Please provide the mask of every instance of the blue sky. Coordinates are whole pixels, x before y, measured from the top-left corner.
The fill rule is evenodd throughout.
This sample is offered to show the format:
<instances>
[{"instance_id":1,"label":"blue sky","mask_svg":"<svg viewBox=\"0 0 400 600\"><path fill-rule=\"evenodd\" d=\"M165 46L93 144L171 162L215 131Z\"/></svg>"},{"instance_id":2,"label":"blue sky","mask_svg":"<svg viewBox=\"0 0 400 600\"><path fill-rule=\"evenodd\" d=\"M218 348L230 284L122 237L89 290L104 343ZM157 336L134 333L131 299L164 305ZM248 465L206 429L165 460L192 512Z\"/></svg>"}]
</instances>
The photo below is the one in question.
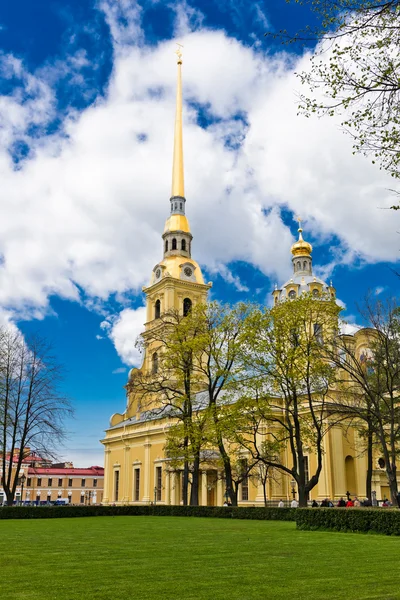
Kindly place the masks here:
<instances>
[{"instance_id":1,"label":"blue sky","mask_svg":"<svg viewBox=\"0 0 400 600\"><path fill-rule=\"evenodd\" d=\"M119 0L90 1L24 0L3 6L0 12L0 165L2 218L0 222L0 321L14 321L24 334L33 331L52 339L58 359L66 366L65 392L72 398L76 411L63 455L81 466L103 462L100 440L111 414L125 410L124 386L129 368L139 360L133 345L144 318L142 290L162 252L161 233L169 208L175 81L174 40L184 43L184 133L187 212L194 236L193 257L200 262L207 281L213 281L212 297L227 302L250 299L266 304L275 283L282 283L290 275L290 247L296 232L295 214L302 214L306 238L314 244L313 260L317 274L333 281L349 322L357 322L357 305L369 290L380 295L397 294L398 280L393 273L398 257L397 213L385 210L392 202L391 181L365 158L352 155L351 142L340 130L338 120L319 121L296 116L300 84L293 72L307 68L312 48L284 48L263 36L266 29L296 31L314 19L307 8L280 0L255 2L218 0L176 2Z\"/></svg>"}]
</instances>

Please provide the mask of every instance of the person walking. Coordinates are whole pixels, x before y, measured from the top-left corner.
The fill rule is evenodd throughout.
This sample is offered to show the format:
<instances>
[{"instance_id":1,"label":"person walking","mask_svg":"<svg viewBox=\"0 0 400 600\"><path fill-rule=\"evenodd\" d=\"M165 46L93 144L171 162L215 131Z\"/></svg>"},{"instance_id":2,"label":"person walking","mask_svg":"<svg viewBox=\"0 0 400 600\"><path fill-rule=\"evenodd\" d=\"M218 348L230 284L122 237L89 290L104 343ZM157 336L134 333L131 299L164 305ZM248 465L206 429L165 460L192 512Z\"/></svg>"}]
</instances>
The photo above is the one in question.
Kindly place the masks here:
<instances>
[{"instance_id":1,"label":"person walking","mask_svg":"<svg viewBox=\"0 0 400 600\"><path fill-rule=\"evenodd\" d=\"M284 503L282 499L281 499L278 504L279 509L280 508L284 508Z\"/></svg>"},{"instance_id":2,"label":"person walking","mask_svg":"<svg viewBox=\"0 0 400 600\"><path fill-rule=\"evenodd\" d=\"M295 499L293 499L291 503L291 508L297 508L298 506L299 505L297 500Z\"/></svg>"}]
</instances>

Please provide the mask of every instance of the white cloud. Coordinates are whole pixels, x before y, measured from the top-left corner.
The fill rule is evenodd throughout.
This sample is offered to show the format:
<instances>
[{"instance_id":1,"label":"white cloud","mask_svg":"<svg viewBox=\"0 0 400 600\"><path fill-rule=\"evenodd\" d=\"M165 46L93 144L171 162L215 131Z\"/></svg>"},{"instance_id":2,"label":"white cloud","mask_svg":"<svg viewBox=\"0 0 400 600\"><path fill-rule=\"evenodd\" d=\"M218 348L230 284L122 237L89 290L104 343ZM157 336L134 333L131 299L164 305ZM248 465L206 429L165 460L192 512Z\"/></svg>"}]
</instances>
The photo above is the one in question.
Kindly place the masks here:
<instances>
[{"instance_id":1,"label":"white cloud","mask_svg":"<svg viewBox=\"0 0 400 600\"><path fill-rule=\"evenodd\" d=\"M138 293L162 254L161 232L168 213L175 93L174 43L170 41L146 47L140 21L143 11L135 1L101 2L112 33L114 46L114 67L105 96L78 114L75 110L66 115L62 132L48 136L40 135L41 128L54 117L55 101L49 69L31 75L18 58L2 57L2 73L20 81L12 96L0 96L0 176L2 184L2 218L0 222L0 308L13 315L38 318L48 311L49 297L54 294L80 302L80 290L84 291L87 306L97 309L111 293L121 298L131 290ZM310 228L322 243L336 235L342 243L327 265L320 265L320 273L329 276L337 262L398 260L398 239L392 213L377 208L392 204L389 179L361 156L352 157L351 140L342 134L336 121L298 118L296 94L299 84L292 71L307 67L308 56L296 60L284 54L272 57L242 45L221 31L201 30L201 16L180 5L176 22L184 48L184 133L187 209L194 236L193 256L211 271L217 270L235 287L243 286L228 266L234 260L248 261L279 283L289 276L292 233L284 224L279 211L282 207L301 214L306 220L305 235ZM133 343L144 322L144 309L126 309L106 327L124 363L136 365L141 360ZM7 151L20 140L32 147L30 157L16 170ZM196 123L199 105L214 121L205 130ZM85 54L76 55L79 64L85 65ZM37 127L34 139L29 133L34 123Z\"/></svg>"},{"instance_id":2,"label":"white cloud","mask_svg":"<svg viewBox=\"0 0 400 600\"><path fill-rule=\"evenodd\" d=\"M139 367L142 361L142 357L135 345L137 339L143 330L143 325L146 320L146 307L140 307L134 310L127 308L120 312L117 316L111 317L106 321L102 323L102 327L108 334L114 344L118 354L123 362L128 365Z\"/></svg>"},{"instance_id":3,"label":"white cloud","mask_svg":"<svg viewBox=\"0 0 400 600\"><path fill-rule=\"evenodd\" d=\"M126 372L127 371L126 367L119 367L121 368L114 369L112 372L112 374L121 374Z\"/></svg>"}]
</instances>

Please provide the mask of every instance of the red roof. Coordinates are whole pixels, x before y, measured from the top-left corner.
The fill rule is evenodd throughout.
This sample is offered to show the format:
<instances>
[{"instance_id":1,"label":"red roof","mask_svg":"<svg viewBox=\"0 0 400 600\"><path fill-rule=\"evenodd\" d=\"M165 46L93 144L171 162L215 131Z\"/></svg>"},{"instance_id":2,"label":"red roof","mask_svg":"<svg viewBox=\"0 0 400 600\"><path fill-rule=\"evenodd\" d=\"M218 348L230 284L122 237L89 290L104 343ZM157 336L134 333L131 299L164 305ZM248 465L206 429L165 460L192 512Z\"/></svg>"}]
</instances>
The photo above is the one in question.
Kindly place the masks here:
<instances>
[{"instance_id":1,"label":"red roof","mask_svg":"<svg viewBox=\"0 0 400 600\"><path fill-rule=\"evenodd\" d=\"M51 467L47 468L43 467L33 468L29 467L28 471L28 475L64 475L87 476L104 476L104 467L95 466L94 467L84 468L53 468Z\"/></svg>"}]
</instances>

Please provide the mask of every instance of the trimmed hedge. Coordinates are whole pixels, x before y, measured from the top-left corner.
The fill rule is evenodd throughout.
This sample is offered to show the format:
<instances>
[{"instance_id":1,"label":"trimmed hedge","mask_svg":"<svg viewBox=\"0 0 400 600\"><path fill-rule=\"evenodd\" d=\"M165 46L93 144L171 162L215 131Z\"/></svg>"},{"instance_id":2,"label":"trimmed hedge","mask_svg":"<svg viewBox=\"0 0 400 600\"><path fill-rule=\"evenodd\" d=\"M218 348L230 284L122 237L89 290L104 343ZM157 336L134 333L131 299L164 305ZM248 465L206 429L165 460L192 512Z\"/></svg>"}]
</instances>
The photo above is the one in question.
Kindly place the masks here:
<instances>
[{"instance_id":1,"label":"trimmed hedge","mask_svg":"<svg viewBox=\"0 0 400 600\"><path fill-rule=\"evenodd\" d=\"M264 520L294 521L297 509L285 508L255 507L210 507L150 505L128 505L126 506L35 506L0 507L0 519L30 519L53 518L85 517L94 516L171 516L204 517Z\"/></svg>"},{"instance_id":2,"label":"trimmed hedge","mask_svg":"<svg viewBox=\"0 0 400 600\"><path fill-rule=\"evenodd\" d=\"M379 508L370 509L360 508L306 508L297 510L295 517L297 529L304 530L316 530L320 529L337 531L342 532L353 532L376 533L388 535L400 535L400 511L395 509Z\"/></svg>"}]
</instances>

